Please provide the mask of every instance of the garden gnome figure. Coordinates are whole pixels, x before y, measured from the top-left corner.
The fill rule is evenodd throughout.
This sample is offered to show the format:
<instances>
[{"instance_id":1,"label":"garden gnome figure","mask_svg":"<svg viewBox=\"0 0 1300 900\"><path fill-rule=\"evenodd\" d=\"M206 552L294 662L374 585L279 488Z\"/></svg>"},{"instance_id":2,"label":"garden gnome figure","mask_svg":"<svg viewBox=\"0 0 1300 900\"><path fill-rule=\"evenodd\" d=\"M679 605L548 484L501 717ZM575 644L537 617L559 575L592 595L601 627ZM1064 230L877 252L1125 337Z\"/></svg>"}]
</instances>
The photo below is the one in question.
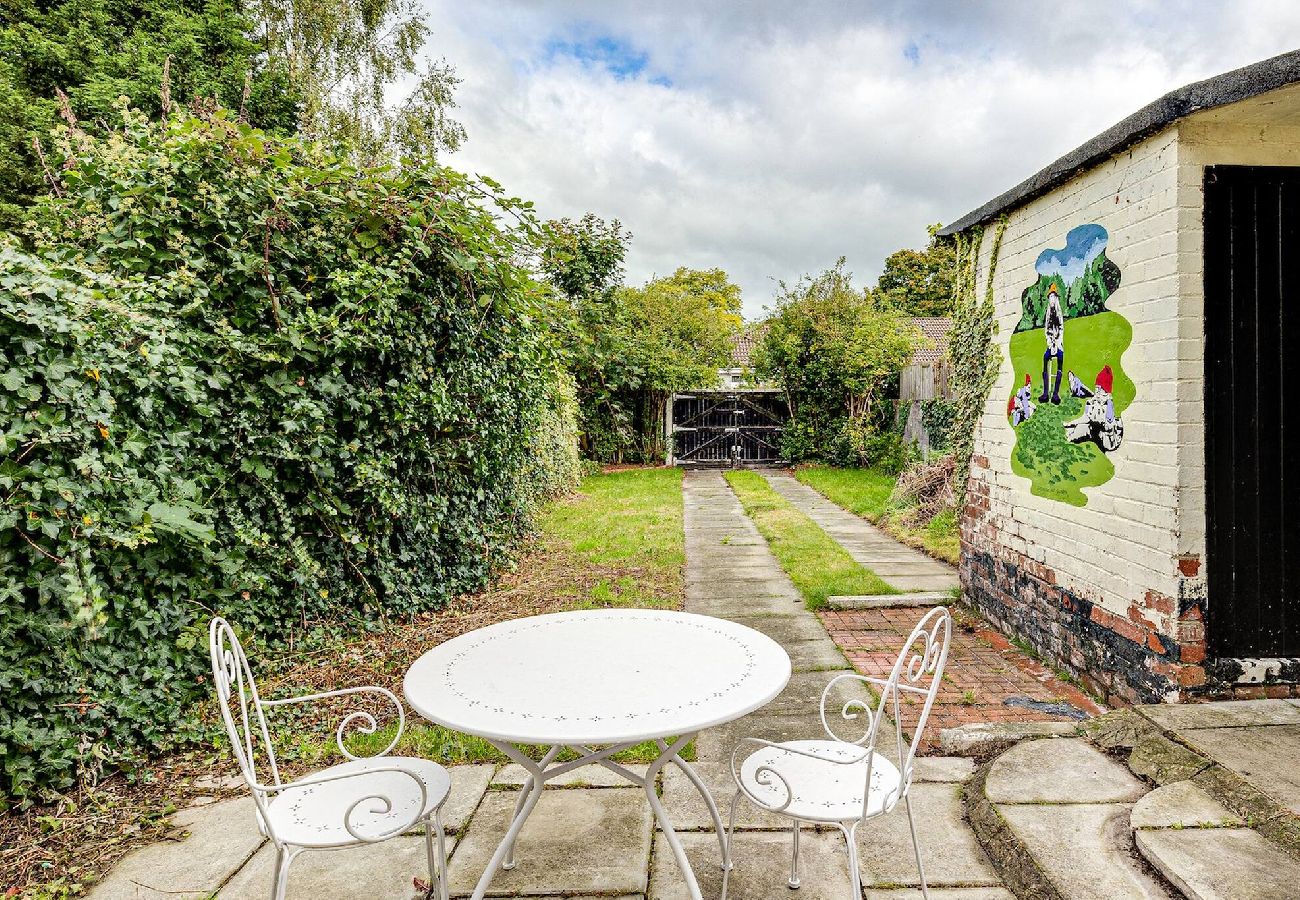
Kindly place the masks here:
<instances>
[{"instance_id":1,"label":"garden gnome figure","mask_svg":"<svg viewBox=\"0 0 1300 900\"><path fill-rule=\"evenodd\" d=\"M1048 303L1045 321L1046 347L1043 358L1042 389L1039 399L1040 404L1049 401L1048 381L1051 357L1056 356L1056 369L1054 382L1050 397L1051 403L1059 405L1061 401L1059 392L1062 376L1064 354L1063 343L1063 334L1064 322L1059 299L1058 287L1053 282L1048 289Z\"/></svg>"}]
</instances>

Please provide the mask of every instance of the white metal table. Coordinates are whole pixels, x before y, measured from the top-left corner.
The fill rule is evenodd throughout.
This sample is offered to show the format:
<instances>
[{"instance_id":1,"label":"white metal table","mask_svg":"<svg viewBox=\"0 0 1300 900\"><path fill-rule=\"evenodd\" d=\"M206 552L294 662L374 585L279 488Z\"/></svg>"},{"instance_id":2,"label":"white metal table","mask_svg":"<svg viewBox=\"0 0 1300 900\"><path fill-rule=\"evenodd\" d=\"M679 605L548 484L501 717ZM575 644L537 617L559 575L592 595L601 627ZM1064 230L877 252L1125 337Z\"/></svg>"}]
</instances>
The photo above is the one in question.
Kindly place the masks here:
<instances>
[{"instance_id":1,"label":"white metal table","mask_svg":"<svg viewBox=\"0 0 1300 900\"><path fill-rule=\"evenodd\" d=\"M701 794L712 816L726 867L725 832L718 809L700 777L678 754L700 730L736 719L770 702L787 685L792 665L782 646L754 629L710 616L647 610L599 610L551 614L503 622L454 638L423 654L410 668L403 685L408 704L430 721L454 730L483 737L530 773L517 800L512 823L477 884L472 900L482 900L498 869L514 867L514 842L548 781L582 766L596 763L643 787L693 897L702 898L694 873L655 789L656 776L669 762L678 766ZM612 760L611 756L645 741L655 741L660 752L643 777ZM542 744L550 748L539 762L527 757L514 744ZM557 756L567 747L580 754L576 760L557 764Z\"/></svg>"}]
</instances>

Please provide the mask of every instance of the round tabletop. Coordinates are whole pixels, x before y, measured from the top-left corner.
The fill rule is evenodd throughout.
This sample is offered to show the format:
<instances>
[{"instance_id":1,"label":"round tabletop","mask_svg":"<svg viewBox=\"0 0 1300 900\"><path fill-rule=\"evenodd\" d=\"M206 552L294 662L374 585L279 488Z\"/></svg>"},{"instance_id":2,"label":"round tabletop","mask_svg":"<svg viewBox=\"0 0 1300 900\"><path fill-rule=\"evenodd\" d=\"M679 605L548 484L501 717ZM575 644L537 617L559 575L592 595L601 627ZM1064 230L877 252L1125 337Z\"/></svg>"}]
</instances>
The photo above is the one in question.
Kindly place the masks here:
<instances>
[{"instance_id":1,"label":"round tabletop","mask_svg":"<svg viewBox=\"0 0 1300 900\"><path fill-rule=\"evenodd\" d=\"M426 652L409 668L403 688L408 704L427 719L454 730L495 740L555 745L628 743L684 734L739 718L771 701L787 685L791 670L790 658L778 643L751 628L711 616L650 610L598 610L550 614L502 622L456 637Z\"/></svg>"}]
</instances>

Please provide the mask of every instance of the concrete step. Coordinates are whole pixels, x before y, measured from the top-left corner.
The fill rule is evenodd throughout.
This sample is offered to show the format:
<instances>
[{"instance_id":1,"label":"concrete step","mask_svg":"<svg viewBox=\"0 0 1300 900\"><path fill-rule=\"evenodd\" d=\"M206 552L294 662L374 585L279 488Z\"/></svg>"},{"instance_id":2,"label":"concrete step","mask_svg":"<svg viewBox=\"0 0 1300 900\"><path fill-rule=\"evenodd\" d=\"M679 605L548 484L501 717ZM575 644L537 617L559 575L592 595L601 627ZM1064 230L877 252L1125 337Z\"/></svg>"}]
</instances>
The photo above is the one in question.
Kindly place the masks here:
<instances>
[{"instance_id":1,"label":"concrete step","mask_svg":"<svg viewBox=\"0 0 1300 900\"><path fill-rule=\"evenodd\" d=\"M1079 738L1046 738L1021 742L978 769L966 795L968 817L981 844L1008 888L1018 897L1039 900L1091 900L1101 897L1117 900L1174 900L1177 896L1139 860L1133 845L1129 820L1132 807L1148 789L1124 767Z\"/></svg>"},{"instance_id":2,"label":"concrete step","mask_svg":"<svg viewBox=\"0 0 1300 900\"><path fill-rule=\"evenodd\" d=\"M1295 897L1300 890L1300 863L1255 831L1245 826L1245 821L1187 779L1156 788L1136 803L1130 816L1136 847L1145 859L1190 900L1282 900Z\"/></svg>"},{"instance_id":3,"label":"concrete step","mask_svg":"<svg viewBox=\"0 0 1300 900\"><path fill-rule=\"evenodd\" d=\"M835 595L827 598L828 606L833 609L864 609L906 607L931 607L939 605L950 605L953 601L953 594L949 591L921 591L908 593L875 595Z\"/></svg>"}]
</instances>

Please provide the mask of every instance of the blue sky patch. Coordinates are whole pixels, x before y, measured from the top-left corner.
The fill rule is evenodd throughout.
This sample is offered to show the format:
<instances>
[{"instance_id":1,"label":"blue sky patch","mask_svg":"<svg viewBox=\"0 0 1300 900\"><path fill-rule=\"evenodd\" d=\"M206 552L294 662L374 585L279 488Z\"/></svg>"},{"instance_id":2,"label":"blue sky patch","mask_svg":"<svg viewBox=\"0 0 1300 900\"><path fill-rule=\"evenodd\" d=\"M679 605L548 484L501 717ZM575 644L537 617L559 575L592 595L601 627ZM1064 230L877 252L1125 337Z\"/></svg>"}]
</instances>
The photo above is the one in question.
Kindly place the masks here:
<instances>
[{"instance_id":1,"label":"blue sky patch","mask_svg":"<svg viewBox=\"0 0 1300 900\"><path fill-rule=\"evenodd\" d=\"M549 63L562 58L572 59L588 67L604 69L620 80L636 79L646 74L649 58L648 52L639 49L627 41L606 34L568 38L553 38L547 41L543 48L545 61ZM670 85L671 81L657 73L654 78L649 79L652 83Z\"/></svg>"}]
</instances>

